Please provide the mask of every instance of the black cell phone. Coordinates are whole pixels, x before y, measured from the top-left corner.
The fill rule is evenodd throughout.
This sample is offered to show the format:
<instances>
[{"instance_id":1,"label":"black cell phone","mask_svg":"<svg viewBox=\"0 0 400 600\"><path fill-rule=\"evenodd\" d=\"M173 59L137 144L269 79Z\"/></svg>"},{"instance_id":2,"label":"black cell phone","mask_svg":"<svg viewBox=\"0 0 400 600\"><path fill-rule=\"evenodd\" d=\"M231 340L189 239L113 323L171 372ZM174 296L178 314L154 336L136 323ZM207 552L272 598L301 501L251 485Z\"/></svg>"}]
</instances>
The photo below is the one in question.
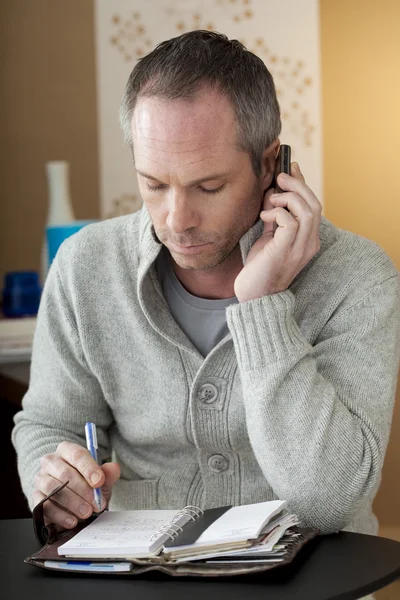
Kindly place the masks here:
<instances>
[{"instance_id":1,"label":"black cell phone","mask_svg":"<svg viewBox=\"0 0 400 600\"><path fill-rule=\"evenodd\" d=\"M277 183L277 179L278 175L282 172L286 173L290 175L291 155L291 148L289 145L281 144L279 152L276 161L276 165L275 170L273 187L275 188L275 193L281 193L283 192Z\"/></svg>"}]
</instances>

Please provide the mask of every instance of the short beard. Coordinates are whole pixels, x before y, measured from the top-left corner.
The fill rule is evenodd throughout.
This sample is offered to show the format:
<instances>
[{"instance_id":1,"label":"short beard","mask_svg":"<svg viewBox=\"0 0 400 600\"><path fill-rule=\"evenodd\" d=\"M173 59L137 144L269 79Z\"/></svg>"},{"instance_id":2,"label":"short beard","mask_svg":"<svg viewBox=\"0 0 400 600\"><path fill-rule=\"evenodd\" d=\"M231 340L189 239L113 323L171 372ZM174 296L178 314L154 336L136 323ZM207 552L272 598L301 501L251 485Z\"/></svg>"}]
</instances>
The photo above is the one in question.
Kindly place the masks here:
<instances>
[{"instance_id":1,"label":"short beard","mask_svg":"<svg viewBox=\"0 0 400 600\"><path fill-rule=\"evenodd\" d=\"M191 270L202 271L206 271L217 268L219 266L229 261L230 258L238 247L241 235L238 240L234 246L228 248L225 246L219 249L219 251L211 257L210 256L208 262L200 265L198 263L196 266L188 264L185 260L185 257L181 257L179 254L177 257L167 249L170 253L173 259L176 263L181 269L191 271Z\"/></svg>"},{"instance_id":2,"label":"short beard","mask_svg":"<svg viewBox=\"0 0 400 600\"><path fill-rule=\"evenodd\" d=\"M258 219L258 215L251 223L243 225L239 228L237 227L229 232L226 236L226 242L214 252L213 256L204 257L204 262L193 264L190 256L180 255L170 251L168 247L166 248L174 261L181 269L189 271L208 271L223 266L227 267L231 261L233 263L237 260L237 256L234 256L239 246L240 240L245 233L253 226ZM198 261L199 257L195 257Z\"/></svg>"},{"instance_id":3,"label":"short beard","mask_svg":"<svg viewBox=\"0 0 400 600\"><path fill-rule=\"evenodd\" d=\"M154 229L156 236L159 240L167 249L170 253L172 258L179 267L184 270L199 271L206 271L220 267L225 263L234 262L236 258L234 254L238 247L242 237L255 223L258 219L261 208L261 193L258 180L255 184L249 199L248 209L250 212L249 217L246 213L239 216L236 226L231 229L225 236L224 244L216 249L212 256L204 257L204 263L199 263L199 256L182 255L173 253L164 243L162 239L168 240L161 230L160 234ZM206 240L195 240L199 243L205 243L213 240ZM222 240L214 240L217 242Z\"/></svg>"}]
</instances>

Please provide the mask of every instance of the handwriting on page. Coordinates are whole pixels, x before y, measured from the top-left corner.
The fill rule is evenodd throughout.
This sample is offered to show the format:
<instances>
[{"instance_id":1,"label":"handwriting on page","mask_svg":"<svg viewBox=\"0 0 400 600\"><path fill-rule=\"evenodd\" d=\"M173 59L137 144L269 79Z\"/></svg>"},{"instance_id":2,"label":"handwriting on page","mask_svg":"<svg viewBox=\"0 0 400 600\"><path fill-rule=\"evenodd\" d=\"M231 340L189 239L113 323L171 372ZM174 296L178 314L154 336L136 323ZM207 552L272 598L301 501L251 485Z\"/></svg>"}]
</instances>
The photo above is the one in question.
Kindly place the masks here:
<instances>
[{"instance_id":1,"label":"handwriting on page","mask_svg":"<svg viewBox=\"0 0 400 600\"><path fill-rule=\"evenodd\" d=\"M161 527L167 523L176 513L176 511L162 510L158 511L136 511L114 512L104 513L73 538L73 547L103 547L107 548L135 543L135 545L145 547L149 545L151 536ZM65 546L70 543L68 541Z\"/></svg>"},{"instance_id":2,"label":"handwriting on page","mask_svg":"<svg viewBox=\"0 0 400 600\"><path fill-rule=\"evenodd\" d=\"M103 541L114 541L118 538L119 542L122 539L132 539L132 533L134 533L135 540L143 540L148 541L156 529L160 526L158 520L149 518L145 519L130 517L125 520L124 522L117 525L104 525L95 532L92 532L90 538L93 541L99 540Z\"/></svg>"}]
</instances>

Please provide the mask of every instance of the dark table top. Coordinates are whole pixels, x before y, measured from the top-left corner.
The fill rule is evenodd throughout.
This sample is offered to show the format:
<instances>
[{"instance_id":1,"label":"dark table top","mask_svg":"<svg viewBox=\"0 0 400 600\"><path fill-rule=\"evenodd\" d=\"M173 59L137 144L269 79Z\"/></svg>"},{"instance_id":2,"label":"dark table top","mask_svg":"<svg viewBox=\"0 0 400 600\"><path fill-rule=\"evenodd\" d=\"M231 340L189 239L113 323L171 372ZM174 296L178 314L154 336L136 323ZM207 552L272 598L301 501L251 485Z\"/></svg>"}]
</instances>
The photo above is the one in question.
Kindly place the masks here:
<instances>
[{"instance_id":1,"label":"dark table top","mask_svg":"<svg viewBox=\"0 0 400 600\"><path fill-rule=\"evenodd\" d=\"M60 573L54 573L25 564L23 559L39 548L34 536L31 519L0 521L0 598L7 600L39 599L44 600L113 600L135 599L142 600L211 600L225 598L232 600L334 600L352 600L376 591L400 577L400 543L389 539L350 533L342 533L321 537L302 550L291 566L278 568L273 572L254 578L234 578L222 580L193 579L189 578L176 580L160 574L155 574L134 578L123 575L113 576Z\"/></svg>"}]
</instances>

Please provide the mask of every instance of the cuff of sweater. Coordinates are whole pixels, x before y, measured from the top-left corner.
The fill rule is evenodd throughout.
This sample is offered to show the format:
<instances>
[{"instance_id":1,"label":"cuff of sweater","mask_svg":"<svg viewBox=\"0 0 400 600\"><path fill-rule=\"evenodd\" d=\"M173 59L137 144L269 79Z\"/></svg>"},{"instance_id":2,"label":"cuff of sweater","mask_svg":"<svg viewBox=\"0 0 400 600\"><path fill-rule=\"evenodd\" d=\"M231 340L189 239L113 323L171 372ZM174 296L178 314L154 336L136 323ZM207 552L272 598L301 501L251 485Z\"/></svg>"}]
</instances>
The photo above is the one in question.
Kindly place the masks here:
<instances>
[{"instance_id":1,"label":"cuff of sweater","mask_svg":"<svg viewBox=\"0 0 400 600\"><path fill-rule=\"evenodd\" d=\"M227 321L234 343L241 369L250 370L264 367L272 362L279 362L290 354L307 353L310 346L304 338L295 321L293 315L295 300L293 293L287 290L283 292L265 296L246 302L233 305L227 308Z\"/></svg>"}]
</instances>

